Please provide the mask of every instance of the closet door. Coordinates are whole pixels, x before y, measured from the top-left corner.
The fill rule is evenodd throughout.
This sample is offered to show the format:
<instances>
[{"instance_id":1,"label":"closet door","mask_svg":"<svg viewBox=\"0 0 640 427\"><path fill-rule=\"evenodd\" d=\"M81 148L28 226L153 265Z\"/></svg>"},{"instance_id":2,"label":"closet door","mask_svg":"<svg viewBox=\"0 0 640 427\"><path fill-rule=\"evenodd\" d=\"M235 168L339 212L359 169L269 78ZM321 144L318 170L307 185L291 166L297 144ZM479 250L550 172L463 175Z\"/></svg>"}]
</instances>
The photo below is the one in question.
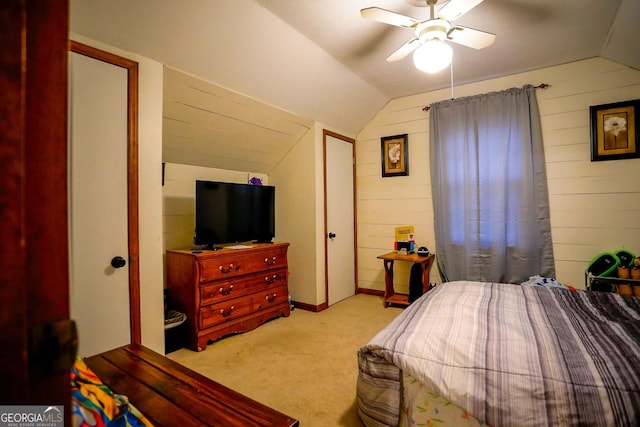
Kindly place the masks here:
<instances>
[{"instance_id":1,"label":"closet door","mask_svg":"<svg viewBox=\"0 0 640 427\"><path fill-rule=\"evenodd\" d=\"M70 315L77 323L79 338L79 356L89 356L130 343L129 261L127 195L127 70L81 54L70 52L69 136L70 140L70 242L71 266Z\"/></svg>"},{"instance_id":2,"label":"closet door","mask_svg":"<svg viewBox=\"0 0 640 427\"><path fill-rule=\"evenodd\" d=\"M355 294L356 288L355 263L355 223L354 186L354 140L325 130L324 135L325 165L326 264L326 289L327 301L329 306Z\"/></svg>"}]
</instances>

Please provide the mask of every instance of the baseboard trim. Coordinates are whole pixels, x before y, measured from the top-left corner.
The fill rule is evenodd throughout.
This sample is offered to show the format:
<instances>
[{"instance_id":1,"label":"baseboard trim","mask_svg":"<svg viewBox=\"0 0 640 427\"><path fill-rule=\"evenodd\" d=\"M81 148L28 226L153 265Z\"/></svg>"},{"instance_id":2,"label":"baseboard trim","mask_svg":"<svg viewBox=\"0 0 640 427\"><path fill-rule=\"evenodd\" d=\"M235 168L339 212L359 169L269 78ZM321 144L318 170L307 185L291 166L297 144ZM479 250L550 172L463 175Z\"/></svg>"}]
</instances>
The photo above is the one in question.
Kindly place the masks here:
<instances>
[{"instance_id":1,"label":"baseboard trim","mask_svg":"<svg viewBox=\"0 0 640 427\"><path fill-rule=\"evenodd\" d=\"M302 310L314 312L320 312L328 308L328 303L323 303L319 305L315 305L296 301L292 301L293 306ZM384 290L379 290L363 288L356 288L356 294L365 294L377 296L384 297Z\"/></svg>"},{"instance_id":2,"label":"baseboard trim","mask_svg":"<svg viewBox=\"0 0 640 427\"><path fill-rule=\"evenodd\" d=\"M319 305L314 305L306 303L294 301L292 301L293 304L295 308L298 308L307 311L315 312L319 312L324 310L328 308L328 304L326 302Z\"/></svg>"},{"instance_id":3,"label":"baseboard trim","mask_svg":"<svg viewBox=\"0 0 640 427\"><path fill-rule=\"evenodd\" d=\"M364 288L357 287L356 294L365 294L377 296L384 297L384 291L380 290Z\"/></svg>"}]
</instances>

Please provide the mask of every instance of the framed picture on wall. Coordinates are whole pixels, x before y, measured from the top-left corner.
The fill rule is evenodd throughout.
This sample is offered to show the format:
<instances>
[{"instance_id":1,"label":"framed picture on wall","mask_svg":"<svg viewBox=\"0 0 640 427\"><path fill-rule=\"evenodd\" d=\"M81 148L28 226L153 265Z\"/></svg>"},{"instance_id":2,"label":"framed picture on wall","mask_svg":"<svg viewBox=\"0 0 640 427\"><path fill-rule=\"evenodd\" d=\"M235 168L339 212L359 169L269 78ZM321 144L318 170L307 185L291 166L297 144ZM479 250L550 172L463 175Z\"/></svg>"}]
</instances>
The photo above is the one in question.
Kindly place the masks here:
<instances>
[{"instance_id":1,"label":"framed picture on wall","mask_svg":"<svg viewBox=\"0 0 640 427\"><path fill-rule=\"evenodd\" d=\"M623 159L640 157L640 138L637 131L640 124L640 99L622 102L592 106L590 108L591 134L591 161Z\"/></svg>"},{"instance_id":2,"label":"framed picture on wall","mask_svg":"<svg viewBox=\"0 0 640 427\"><path fill-rule=\"evenodd\" d=\"M409 173L408 140L408 134L381 137L381 153L382 177L403 176L407 176Z\"/></svg>"}]
</instances>

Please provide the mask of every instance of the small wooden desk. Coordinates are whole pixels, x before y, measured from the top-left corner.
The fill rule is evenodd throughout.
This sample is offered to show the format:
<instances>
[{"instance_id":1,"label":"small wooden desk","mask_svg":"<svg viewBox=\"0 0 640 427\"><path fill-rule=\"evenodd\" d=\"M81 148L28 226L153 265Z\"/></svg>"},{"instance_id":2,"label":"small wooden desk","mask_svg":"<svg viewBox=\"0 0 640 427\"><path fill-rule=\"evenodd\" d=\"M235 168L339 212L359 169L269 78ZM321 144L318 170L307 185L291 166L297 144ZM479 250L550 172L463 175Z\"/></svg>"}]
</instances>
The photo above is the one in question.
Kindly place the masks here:
<instances>
[{"instance_id":1,"label":"small wooden desk","mask_svg":"<svg viewBox=\"0 0 640 427\"><path fill-rule=\"evenodd\" d=\"M416 254L411 254L403 255L394 251L377 257L378 259L382 259L384 263L385 273L385 287L384 304L385 308L392 304L396 304L405 306L409 306L409 296L406 294L396 293L394 290L394 274L393 269L395 261L406 261L416 263L420 263L422 267L422 274L423 294L429 290L429 276L431 267L435 257L433 253L427 256L420 256Z\"/></svg>"}]
</instances>

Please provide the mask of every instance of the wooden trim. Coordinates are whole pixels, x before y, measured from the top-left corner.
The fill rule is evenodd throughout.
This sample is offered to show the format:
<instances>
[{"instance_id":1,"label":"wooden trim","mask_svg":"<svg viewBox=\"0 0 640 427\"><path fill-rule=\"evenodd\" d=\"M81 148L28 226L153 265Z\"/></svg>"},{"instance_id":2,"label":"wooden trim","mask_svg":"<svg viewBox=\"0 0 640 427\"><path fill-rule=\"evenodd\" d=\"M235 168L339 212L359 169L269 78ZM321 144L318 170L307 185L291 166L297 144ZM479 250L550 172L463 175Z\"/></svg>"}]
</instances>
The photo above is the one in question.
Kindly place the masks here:
<instances>
[{"instance_id":1,"label":"wooden trim","mask_svg":"<svg viewBox=\"0 0 640 427\"><path fill-rule=\"evenodd\" d=\"M358 287L356 291L357 294L364 294L382 297L384 298L385 292L381 290L362 288Z\"/></svg>"},{"instance_id":2,"label":"wooden trim","mask_svg":"<svg viewBox=\"0 0 640 427\"><path fill-rule=\"evenodd\" d=\"M323 128L323 196L324 200L323 225L324 235L323 233L324 243L324 274L325 300L324 304L329 305L329 289L328 266L328 243L327 241L328 237L327 206L327 138L327 130Z\"/></svg>"},{"instance_id":3,"label":"wooden trim","mask_svg":"<svg viewBox=\"0 0 640 427\"><path fill-rule=\"evenodd\" d=\"M319 312L324 310L328 308L328 304L329 303L325 302L319 305L314 305L301 302L293 301L292 302L295 308L298 308L307 311L315 312Z\"/></svg>"},{"instance_id":4,"label":"wooden trim","mask_svg":"<svg viewBox=\"0 0 640 427\"><path fill-rule=\"evenodd\" d=\"M71 39L69 42L70 47L70 51L107 63L124 68L128 70L132 68L136 68L139 66L137 62L97 48Z\"/></svg>"},{"instance_id":5,"label":"wooden trim","mask_svg":"<svg viewBox=\"0 0 640 427\"><path fill-rule=\"evenodd\" d=\"M0 347L4 348L0 355L0 362L4 368L1 373L4 386L0 389L0 400L5 404L17 404L29 398L27 338L24 332L28 329L27 274L27 250L24 239L25 229L23 218L26 209L25 200L25 118L26 112L25 87L26 59L23 54L26 49L26 14L24 2L11 1L0 3L0 47L0 117L0 168L3 172L2 192L0 190L0 267L0 291L2 295L0 302L1 311L0 318Z\"/></svg>"},{"instance_id":6,"label":"wooden trim","mask_svg":"<svg viewBox=\"0 0 640 427\"><path fill-rule=\"evenodd\" d=\"M344 136L323 128L323 177L324 199L324 247L325 251L324 258L325 282L325 303L328 307L329 301L328 257L328 247L327 236L329 231L327 221L327 160L326 156L327 142L327 135L352 144L353 172L353 221L354 237L353 241L354 261L354 293L357 291L358 285L357 232L357 209L356 176L356 162L355 139Z\"/></svg>"},{"instance_id":7,"label":"wooden trim","mask_svg":"<svg viewBox=\"0 0 640 427\"><path fill-rule=\"evenodd\" d=\"M25 99L26 59L23 54L25 47L26 12L24 2L13 1L0 3L0 44L2 48L0 66L0 93L2 93L0 132L2 139L0 146L0 168L3 173L2 191L0 191L0 239L4 248L0 253L0 264L7 267L0 269L0 291L2 295L0 302L2 335L0 333L0 346L5 350L0 353L1 375L2 383L10 385L0 390L0 402L15 404L29 396L27 358L27 338L24 332L28 327L27 286L15 286L16 283L28 284L26 266L27 262L23 218L25 211L24 199L26 193L24 172L25 164Z\"/></svg>"},{"instance_id":8,"label":"wooden trim","mask_svg":"<svg viewBox=\"0 0 640 427\"><path fill-rule=\"evenodd\" d=\"M123 68L127 70L128 97L127 128L128 145L127 150L127 175L128 189L127 193L128 207L128 229L129 275L130 321L132 343L141 344L140 284L139 249L139 212L138 145L139 89L138 62L96 48L76 41L70 40L70 51Z\"/></svg>"},{"instance_id":9,"label":"wooden trim","mask_svg":"<svg viewBox=\"0 0 640 427\"><path fill-rule=\"evenodd\" d=\"M127 151L128 171L128 216L129 232L128 236L129 252L129 282L130 302L131 342L135 344L141 344L140 282L139 241L139 165L138 161L139 155L138 127L139 109L139 93L138 89L139 77L138 62L133 62L132 66L128 69L129 73L128 84L128 138L129 142Z\"/></svg>"},{"instance_id":10,"label":"wooden trim","mask_svg":"<svg viewBox=\"0 0 640 427\"><path fill-rule=\"evenodd\" d=\"M49 328L52 323L69 319L68 193L67 141L68 55L66 48L68 41L68 7L66 1L58 0L47 2L26 2L26 101L24 157L25 161L24 206L24 235L26 243L26 264L27 312L29 328L25 331L30 335L38 328ZM70 394L70 385L67 370L60 366L61 373L39 368L32 348L28 357L34 364L29 369L29 399L26 403L35 404L50 400L55 404L67 404ZM73 351L73 344L61 337L60 352ZM52 390L65 393L52 398Z\"/></svg>"},{"instance_id":11,"label":"wooden trim","mask_svg":"<svg viewBox=\"0 0 640 427\"><path fill-rule=\"evenodd\" d=\"M3 366L0 376L3 384L0 400L3 404L40 404L65 406L65 419L69 419L70 387L68 371L47 372L45 377L36 377L28 364L33 355L29 346L29 334L36 328L69 318L68 299L67 171L67 64L68 8L66 0L53 0L45 2L13 1L0 1L0 110L0 169L4 172L0 198L0 329L0 361Z\"/></svg>"}]
</instances>

